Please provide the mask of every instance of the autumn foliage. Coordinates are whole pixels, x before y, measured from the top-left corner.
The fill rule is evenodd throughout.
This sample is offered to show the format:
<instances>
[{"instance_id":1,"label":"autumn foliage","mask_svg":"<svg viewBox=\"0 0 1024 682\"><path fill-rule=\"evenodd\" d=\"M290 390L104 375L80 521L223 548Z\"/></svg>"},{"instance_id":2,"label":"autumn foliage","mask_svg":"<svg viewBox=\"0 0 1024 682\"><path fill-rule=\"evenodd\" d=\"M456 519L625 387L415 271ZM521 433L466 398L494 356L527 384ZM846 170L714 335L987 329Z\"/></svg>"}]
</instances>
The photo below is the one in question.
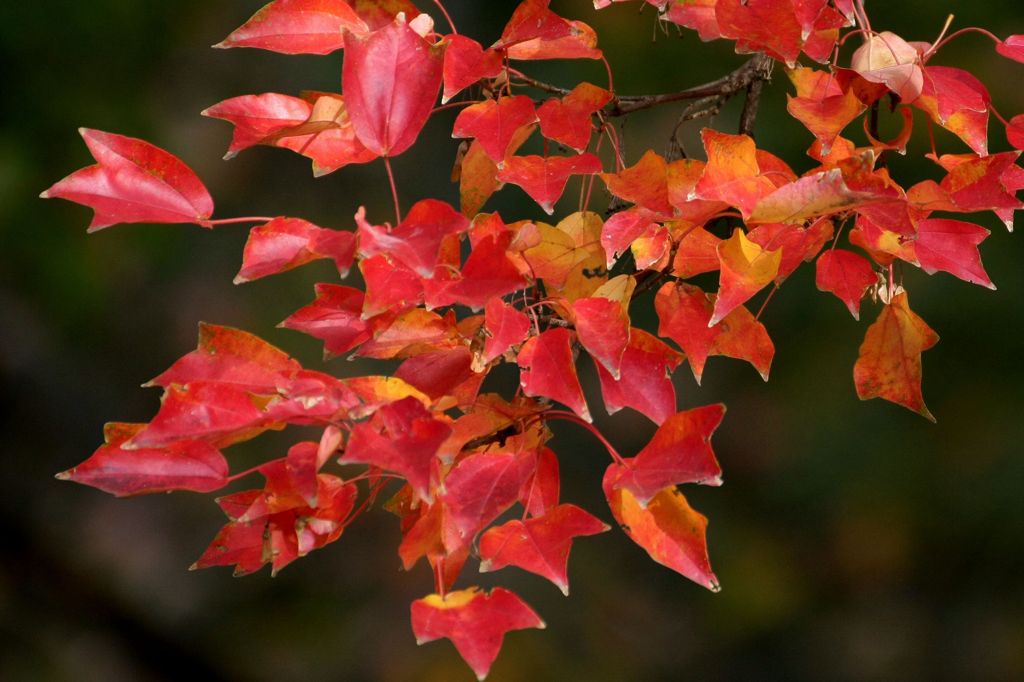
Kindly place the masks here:
<instances>
[{"instance_id":1,"label":"autumn foliage","mask_svg":"<svg viewBox=\"0 0 1024 682\"><path fill-rule=\"evenodd\" d=\"M683 484L721 485L723 475L710 441L726 415L723 404L678 411L672 376L685 364L699 384L709 358L722 355L748 363L767 381L776 347L760 313L785 280L804 263L814 264L817 288L833 295L855 317L872 308L852 377L860 398L882 397L932 419L921 390L922 355L939 337L912 309L900 275L906 265L994 289L978 251L989 232L962 217L992 210L1010 229L1024 178L1017 151L990 152L990 116L1013 148L1024 149L1024 115L1006 119L997 112L984 85L965 70L931 63L947 42L969 31L987 35L1001 55L1024 63L1024 35L1000 39L981 29L943 30L931 44L872 29L861 0L648 0L664 23L695 30L702 40L726 39L751 60L719 81L661 95L626 95L617 90L607 61L608 82L555 86L526 74L532 60L604 59L595 31L583 21L557 15L546 0L523 0L497 38L460 35L441 3L382 0L274 0L216 46L343 56L340 92L266 93L231 97L202 112L234 126L226 158L261 144L308 156L316 177L379 159L394 200L394 221L361 210L339 231L290 216L214 218L214 202L200 178L177 157L143 140L89 129L80 131L97 164L75 172L42 193L92 207L91 232L121 223L252 224L236 284L274 275L319 259L334 261L341 279L357 268L363 285L317 284L313 299L281 323L322 341L328 358L345 355L396 361L393 376L345 376L309 369L247 331L201 323L197 348L147 384L164 390L160 409L148 424L108 423L103 445L82 464L58 475L120 496L179 490L209 493L258 474L263 485L216 498L228 521L193 567L233 566L237 575L282 567L338 539L362 513L380 505L398 517L403 538L397 552L406 571L425 560L434 574L433 592L411 605L412 629L419 643L447 637L481 680L487 674L508 631L545 626L539 616L512 591L457 586L471 556L485 572L514 566L544 577L568 594L567 564L573 540L609 530L600 518L560 497L559 464L547 422L564 419L592 430L612 456L602 481L612 518L653 560L716 592L719 588L706 548L707 521L676 487ZM703 159L651 152L624 159L614 120L652 106L680 106L680 121L702 118L733 96L746 97L739 133L703 129ZM424 197L403 213L389 159L410 150L431 115L451 121L459 205ZM789 81L788 113L806 127L809 161L796 170L752 138L760 91L771 76ZM278 458L234 474L223 449L290 424L318 428L319 440L298 442ZM594 408L637 410L658 427L649 443L632 457L618 453L589 422ZM935 177L906 187L888 169L887 158L908 152L913 127L944 128L960 140L953 150L924 149ZM569 187L578 191L578 210L543 221L481 212L492 194L513 184L550 216ZM484 388L490 370L505 362L519 369L519 390L503 397ZM653 298L657 329L634 328L630 310L640 297ZM599 376L601 396L583 394L577 364L591 363ZM880 115L900 123L898 136L880 140ZM717 272L717 288L707 292L693 280ZM544 141L537 153L519 153L532 138Z\"/></svg>"}]
</instances>

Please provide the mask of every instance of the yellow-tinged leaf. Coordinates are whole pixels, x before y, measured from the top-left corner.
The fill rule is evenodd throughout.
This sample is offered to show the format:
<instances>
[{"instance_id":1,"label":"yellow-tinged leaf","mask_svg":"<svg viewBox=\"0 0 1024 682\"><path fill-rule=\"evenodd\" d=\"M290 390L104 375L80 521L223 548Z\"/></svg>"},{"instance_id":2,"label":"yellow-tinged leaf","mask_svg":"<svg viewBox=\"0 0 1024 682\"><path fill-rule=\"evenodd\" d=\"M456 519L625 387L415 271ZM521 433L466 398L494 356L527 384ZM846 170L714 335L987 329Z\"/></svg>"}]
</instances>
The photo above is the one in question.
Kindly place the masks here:
<instances>
[{"instance_id":1,"label":"yellow-tinged leaf","mask_svg":"<svg viewBox=\"0 0 1024 682\"><path fill-rule=\"evenodd\" d=\"M765 249L749 239L741 229L737 228L729 239L722 241L717 248L721 266L720 287L713 315L708 326L713 326L765 286L771 283L777 275L782 256L782 249L771 250Z\"/></svg>"},{"instance_id":2,"label":"yellow-tinged leaf","mask_svg":"<svg viewBox=\"0 0 1024 682\"><path fill-rule=\"evenodd\" d=\"M692 508L682 493L672 487L666 488L653 497L645 507L641 506L636 497L627 489L610 487L606 476L605 491L612 513L629 537L646 551L653 560L677 572L714 592L720 591L720 586L711 568L706 545L707 518Z\"/></svg>"},{"instance_id":3,"label":"yellow-tinged leaf","mask_svg":"<svg viewBox=\"0 0 1024 682\"><path fill-rule=\"evenodd\" d=\"M450 592L443 596L435 593L423 598L421 601L433 608L444 609L460 608L474 600L479 593L479 588L475 587L471 587L466 589Z\"/></svg>"},{"instance_id":4,"label":"yellow-tinged leaf","mask_svg":"<svg viewBox=\"0 0 1024 682\"><path fill-rule=\"evenodd\" d=\"M627 309L636 285L636 281L634 277L630 275L619 275L604 283L594 291L593 296L598 296L619 302Z\"/></svg>"},{"instance_id":5,"label":"yellow-tinged leaf","mask_svg":"<svg viewBox=\"0 0 1024 682\"><path fill-rule=\"evenodd\" d=\"M854 367L854 378L858 397L863 400L879 397L911 409L932 421L936 420L924 403L921 388L922 370L920 353L933 347L939 340L938 335L919 317L910 310L906 293L900 293L885 307L877 320L868 330L864 341L860 348L859 357Z\"/></svg>"},{"instance_id":6,"label":"yellow-tinged leaf","mask_svg":"<svg viewBox=\"0 0 1024 682\"><path fill-rule=\"evenodd\" d=\"M578 212L568 216L553 227L540 223L536 225L540 239L538 243L523 251L523 256L535 277L543 279L550 293L556 294L571 302L581 298L591 296L595 290L607 281L604 250L600 243L600 238L603 222L598 214L591 212Z\"/></svg>"}]
</instances>

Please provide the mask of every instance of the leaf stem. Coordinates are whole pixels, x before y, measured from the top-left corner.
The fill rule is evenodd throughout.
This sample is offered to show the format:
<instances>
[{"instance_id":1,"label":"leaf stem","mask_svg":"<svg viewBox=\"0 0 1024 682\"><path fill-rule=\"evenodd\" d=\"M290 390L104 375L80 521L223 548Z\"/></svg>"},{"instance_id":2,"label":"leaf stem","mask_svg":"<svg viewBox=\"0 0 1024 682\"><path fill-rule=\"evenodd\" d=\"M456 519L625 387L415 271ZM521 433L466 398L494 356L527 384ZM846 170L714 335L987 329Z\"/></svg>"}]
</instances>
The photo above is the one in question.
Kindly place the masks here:
<instances>
[{"instance_id":1,"label":"leaf stem","mask_svg":"<svg viewBox=\"0 0 1024 682\"><path fill-rule=\"evenodd\" d=\"M219 225L224 225L257 222L268 222L275 219L271 217L257 216L250 217L244 217L210 220L205 220L198 223L200 226L210 228Z\"/></svg>"},{"instance_id":2,"label":"leaf stem","mask_svg":"<svg viewBox=\"0 0 1024 682\"><path fill-rule=\"evenodd\" d=\"M385 167L391 190L396 218L396 225L402 222L401 210L396 185L389 157L385 155L383 158Z\"/></svg>"},{"instance_id":3,"label":"leaf stem","mask_svg":"<svg viewBox=\"0 0 1024 682\"><path fill-rule=\"evenodd\" d=\"M438 112L462 106L477 104L484 100L462 100L455 102L451 102L438 106L431 110L431 115Z\"/></svg>"},{"instance_id":4,"label":"leaf stem","mask_svg":"<svg viewBox=\"0 0 1024 682\"><path fill-rule=\"evenodd\" d=\"M433 2L438 8L442 14L449 25L453 34L458 35L456 27L449 14L440 0L433 0Z\"/></svg>"},{"instance_id":5,"label":"leaf stem","mask_svg":"<svg viewBox=\"0 0 1024 682\"><path fill-rule=\"evenodd\" d=\"M608 452L615 462L623 466L627 466L626 462L614 447L595 426L573 413L569 412L554 410L550 410L539 414L540 418L546 420L559 420L571 422L583 427L592 433L605 447Z\"/></svg>"}]
</instances>

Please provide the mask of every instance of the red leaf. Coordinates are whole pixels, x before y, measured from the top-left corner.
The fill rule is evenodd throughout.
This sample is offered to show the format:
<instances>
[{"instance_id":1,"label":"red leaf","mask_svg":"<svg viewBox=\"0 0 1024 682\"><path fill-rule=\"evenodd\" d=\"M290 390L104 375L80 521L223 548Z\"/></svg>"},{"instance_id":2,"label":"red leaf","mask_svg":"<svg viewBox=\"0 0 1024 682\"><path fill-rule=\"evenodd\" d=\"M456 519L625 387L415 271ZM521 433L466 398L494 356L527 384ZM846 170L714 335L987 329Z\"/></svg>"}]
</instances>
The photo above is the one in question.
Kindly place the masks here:
<instances>
[{"instance_id":1,"label":"red leaf","mask_svg":"<svg viewBox=\"0 0 1024 682\"><path fill-rule=\"evenodd\" d=\"M230 98L208 108L201 112L203 116L225 120L234 125L233 138L224 159L231 159L243 150L262 143L267 139L277 133L305 123L310 119L313 109L312 105L303 99L275 93L265 93L258 95L247 95Z\"/></svg>"},{"instance_id":2,"label":"red leaf","mask_svg":"<svg viewBox=\"0 0 1024 682\"><path fill-rule=\"evenodd\" d=\"M236 284L250 281L289 270L313 261L326 258L333 259L341 277L346 277L355 255L355 235L351 232L321 228L303 219L279 217L263 225L252 228L243 252L243 265L234 280Z\"/></svg>"},{"instance_id":3,"label":"red leaf","mask_svg":"<svg viewBox=\"0 0 1024 682\"><path fill-rule=\"evenodd\" d=\"M493 298L485 306L485 329L488 335L485 342L482 363L488 364L505 353L513 346L521 343L526 340L530 329L530 322L527 316L510 305L506 304L499 298Z\"/></svg>"},{"instance_id":4,"label":"red leaf","mask_svg":"<svg viewBox=\"0 0 1024 682\"><path fill-rule=\"evenodd\" d=\"M340 380L330 375L309 370L303 370L296 374L286 391L281 395L270 397L265 410L271 425L275 426L274 422L285 422L301 425L322 425L343 419L357 418L361 415L352 412L362 406L355 392Z\"/></svg>"},{"instance_id":5,"label":"red leaf","mask_svg":"<svg viewBox=\"0 0 1024 682\"><path fill-rule=\"evenodd\" d=\"M109 423L105 428L105 444L99 448L83 463L56 475L59 480L69 480L94 487L117 496L123 496L182 490L208 493L221 488L228 483L228 464L221 452L207 443L199 441L180 441L163 448L122 449L122 444L144 428L144 424Z\"/></svg>"},{"instance_id":6,"label":"red leaf","mask_svg":"<svg viewBox=\"0 0 1024 682\"><path fill-rule=\"evenodd\" d=\"M347 31L366 32L369 27L344 0L274 0L256 13L242 26L234 31L222 42L214 46L219 48L246 47L260 48L286 54L312 54L325 55L344 47L343 33Z\"/></svg>"},{"instance_id":7,"label":"red leaf","mask_svg":"<svg viewBox=\"0 0 1024 682\"><path fill-rule=\"evenodd\" d=\"M612 94L604 89L585 82L578 85L560 100L552 98L546 101L537 111L541 131L544 136L581 152L585 150L589 144L593 129L592 115L604 107L611 100Z\"/></svg>"},{"instance_id":8,"label":"red leaf","mask_svg":"<svg viewBox=\"0 0 1024 682\"><path fill-rule=\"evenodd\" d=\"M499 180L519 186L550 215L554 213L554 205L562 195L570 176L583 174L590 175L601 172L601 162L594 154L586 153L577 156L565 157L551 156L543 157L534 155L526 156L513 156L506 159L497 176Z\"/></svg>"},{"instance_id":9,"label":"red leaf","mask_svg":"<svg viewBox=\"0 0 1024 682\"><path fill-rule=\"evenodd\" d=\"M208 191L196 174L179 159L166 151L142 140L81 127L80 132L94 158L98 163L71 174L42 193L41 198L61 198L90 207L95 213L89 228L90 233L120 223L190 223L203 224L213 213L213 201Z\"/></svg>"},{"instance_id":10,"label":"red leaf","mask_svg":"<svg viewBox=\"0 0 1024 682\"><path fill-rule=\"evenodd\" d=\"M540 37L517 43L508 47L507 52L509 59L518 60L583 59L601 59L602 53L597 47L597 35L593 28L581 21L572 20L568 22L570 29L570 33L563 37L551 39Z\"/></svg>"},{"instance_id":11,"label":"red leaf","mask_svg":"<svg viewBox=\"0 0 1024 682\"><path fill-rule=\"evenodd\" d=\"M355 425L341 461L347 463L365 463L396 473L406 478L419 498L429 503L433 500L433 488L438 463L437 452L443 442L452 433L449 424L436 418L413 396L380 407L370 420Z\"/></svg>"},{"instance_id":12,"label":"red leaf","mask_svg":"<svg viewBox=\"0 0 1024 682\"><path fill-rule=\"evenodd\" d=\"M617 476L618 465L613 463L606 472L604 490L614 517L629 537L646 551L654 561L675 571L714 592L720 589L717 579L711 568L706 545L707 518L689 506L685 497L676 488L667 488L658 493L645 507L641 506L629 490L609 485Z\"/></svg>"},{"instance_id":13,"label":"red leaf","mask_svg":"<svg viewBox=\"0 0 1024 682\"><path fill-rule=\"evenodd\" d=\"M611 267L619 256L630 248L634 241L649 231L652 227L658 225L640 211L633 209L612 214L604 224L601 235L601 244L607 256L607 267ZM715 254L715 262L717 268L717 254Z\"/></svg>"},{"instance_id":14,"label":"red leaf","mask_svg":"<svg viewBox=\"0 0 1024 682\"><path fill-rule=\"evenodd\" d=\"M231 522L223 527L200 558L193 564L192 569L206 568L213 566L226 566L235 565L235 576L241 576L257 572L266 562L264 555L265 536L268 530L268 519L261 519L255 522ZM260 491L252 490L245 493L258 494ZM230 497L236 498L237 494Z\"/></svg>"},{"instance_id":15,"label":"red leaf","mask_svg":"<svg viewBox=\"0 0 1024 682\"><path fill-rule=\"evenodd\" d=\"M774 347L764 326L744 307L738 307L715 326L708 327L713 307L713 301L700 288L681 282L665 284L659 291L655 299L655 306L660 320L658 334L669 338L678 343L685 353L696 380L700 382L707 357L711 355L723 355L750 362L766 381L774 354Z\"/></svg>"},{"instance_id":16,"label":"red leaf","mask_svg":"<svg viewBox=\"0 0 1024 682\"><path fill-rule=\"evenodd\" d=\"M908 408L934 422L935 418L925 405L921 390L922 369L921 364L921 353L933 347L940 338L923 320L910 310L906 294L901 293L894 296L890 304L885 306L878 319L868 329L854 368L854 379L858 397L862 400L879 397Z\"/></svg>"},{"instance_id":17,"label":"red leaf","mask_svg":"<svg viewBox=\"0 0 1024 682\"><path fill-rule=\"evenodd\" d=\"M427 352L410 357L401 364L395 372L394 376L405 381L436 401L448 396L459 405L468 405L473 403L485 374L475 373L472 366L473 354L465 345L453 348Z\"/></svg>"},{"instance_id":18,"label":"red leaf","mask_svg":"<svg viewBox=\"0 0 1024 682\"><path fill-rule=\"evenodd\" d=\"M463 233L469 228L469 220L445 202L433 199L426 199L418 202L410 209L401 223L393 229L387 224L382 226L372 225L364 219L365 211L361 208L356 216L359 234L359 254L364 260L379 254L385 254L390 258L403 264L425 278L432 276L437 265L443 241L446 236Z\"/></svg>"},{"instance_id":19,"label":"red leaf","mask_svg":"<svg viewBox=\"0 0 1024 682\"><path fill-rule=\"evenodd\" d=\"M292 381L295 374L302 369L301 365L282 351L256 336L233 328L200 323L197 349L179 359L167 370L145 385L167 387L173 384L184 385L196 382L231 384L245 390L272 394L285 389Z\"/></svg>"},{"instance_id":20,"label":"red leaf","mask_svg":"<svg viewBox=\"0 0 1024 682\"><path fill-rule=\"evenodd\" d=\"M236 564L235 576L253 573L267 563L272 563L272 576L296 559L337 540L341 535L354 504L357 492L356 486L335 476L321 474L316 477L315 505L310 506L295 487L284 460L276 460L260 468L267 481L265 489L244 491L217 500L232 522L224 526L202 556L193 564L192 569Z\"/></svg>"},{"instance_id":21,"label":"red leaf","mask_svg":"<svg viewBox=\"0 0 1024 682\"><path fill-rule=\"evenodd\" d=\"M725 405L716 404L676 413L660 425L653 438L636 457L623 459L623 464L613 463L606 474L604 481L605 488L621 488L629 491L640 506L644 507L665 488L685 483L696 483L714 486L721 485L721 470L710 444L711 437L724 417Z\"/></svg>"},{"instance_id":22,"label":"red leaf","mask_svg":"<svg viewBox=\"0 0 1024 682\"><path fill-rule=\"evenodd\" d=\"M489 99L465 108L459 114L455 121L452 134L452 138L475 138L481 145L491 160L497 163L503 162L507 151L520 128L535 123L538 119L533 102L529 97L519 95L510 97L501 97L496 100Z\"/></svg>"},{"instance_id":23,"label":"red leaf","mask_svg":"<svg viewBox=\"0 0 1024 682\"><path fill-rule=\"evenodd\" d=\"M485 50L477 41L460 34L454 34L446 37L448 44L445 50L443 73L444 86L442 103L448 102L452 97L465 88L485 78L496 78L502 71L502 56L499 51L491 49Z\"/></svg>"},{"instance_id":24,"label":"red leaf","mask_svg":"<svg viewBox=\"0 0 1024 682\"><path fill-rule=\"evenodd\" d=\"M629 344L623 353L620 378L616 379L601 365L596 363L606 410L610 414L614 414L624 407L632 407L659 425L676 411L676 395L670 374L682 360L682 356L656 337L638 328L633 328L630 333Z\"/></svg>"},{"instance_id":25,"label":"red leaf","mask_svg":"<svg viewBox=\"0 0 1024 682\"><path fill-rule=\"evenodd\" d=\"M357 137L370 150L380 156L396 156L412 145L429 116L441 85L443 65L443 46L430 44L404 22L397 20L369 34L346 33L346 54L343 65L342 83L349 115Z\"/></svg>"},{"instance_id":26,"label":"red leaf","mask_svg":"<svg viewBox=\"0 0 1024 682\"><path fill-rule=\"evenodd\" d=\"M948 172L939 185L955 206L941 206L936 210L959 210L965 212L992 210L1012 229L1012 213L1024 207L1015 195L1020 186L1019 177L1022 169L1015 164L1020 152L1004 152L982 157L973 154L959 155L944 155L937 160Z\"/></svg>"},{"instance_id":27,"label":"red leaf","mask_svg":"<svg viewBox=\"0 0 1024 682\"><path fill-rule=\"evenodd\" d=\"M376 331L373 339L363 345L358 352L358 356L382 359L389 359L399 357L408 357L425 351L452 347L458 344L460 336L454 320L454 313L450 313L444 317L422 308L413 308L403 312Z\"/></svg>"},{"instance_id":28,"label":"red leaf","mask_svg":"<svg viewBox=\"0 0 1024 682\"><path fill-rule=\"evenodd\" d=\"M549 579L567 596L569 592L567 565L573 538L594 535L607 531L609 527L597 518L575 505L563 504L548 510L546 514L523 521L514 520L490 529L481 537L480 544L481 572L488 572L512 565Z\"/></svg>"},{"instance_id":29,"label":"red leaf","mask_svg":"<svg viewBox=\"0 0 1024 682\"><path fill-rule=\"evenodd\" d=\"M478 532L518 501L520 491L536 470L536 459L533 452L484 452L470 455L459 461L444 479L444 500L449 513L446 520L449 524L445 529L445 545L450 551L469 544Z\"/></svg>"},{"instance_id":30,"label":"red leaf","mask_svg":"<svg viewBox=\"0 0 1024 682\"><path fill-rule=\"evenodd\" d=\"M981 285L993 290L996 288L985 271L981 259L977 246L989 236L990 232L983 227L963 221L948 219L930 219L921 221L918 225L918 233L914 243L914 251L921 268L930 275L938 271L944 271L968 282Z\"/></svg>"},{"instance_id":31,"label":"red leaf","mask_svg":"<svg viewBox=\"0 0 1024 682\"><path fill-rule=\"evenodd\" d=\"M297 311L281 323L281 327L300 331L325 342L325 353L330 356L341 355L357 347L371 338L369 323L360 317L364 299L363 293L357 289L339 285L320 283L315 286L316 300L312 303Z\"/></svg>"},{"instance_id":32,"label":"red leaf","mask_svg":"<svg viewBox=\"0 0 1024 682\"><path fill-rule=\"evenodd\" d=\"M577 299L572 305L576 331L581 344L597 362L609 371L614 379L619 380L623 354L629 342L630 332L630 321L628 313L622 302L601 296Z\"/></svg>"},{"instance_id":33,"label":"red leaf","mask_svg":"<svg viewBox=\"0 0 1024 682\"><path fill-rule=\"evenodd\" d=\"M957 135L981 157L988 154L988 112L991 100L986 88L976 77L961 69L937 66L929 66L924 69L924 86L921 96L911 104L928 113L934 121Z\"/></svg>"},{"instance_id":34,"label":"red leaf","mask_svg":"<svg viewBox=\"0 0 1024 682\"><path fill-rule=\"evenodd\" d=\"M273 133L262 142L293 151L311 159L314 176L320 177L350 164L362 164L376 159L378 155L366 148L357 136L349 116L349 111L344 98L335 94L326 93L317 95L308 119L305 123Z\"/></svg>"},{"instance_id":35,"label":"red leaf","mask_svg":"<svg viewBox=\"0 0 1024 682\"><path fill-rule=\"evenodd\" d=\"M532 517L542 516L559 503L560 485L559 462L553 450L543 446L538 452L535 471L527 481L519 493L519 499L527 513Z\"/></svg>"},{"instance_id":36,"label":"red leaf","mask_svg":"<svg viewBox=\"0 0 1024 682\"><path fill-rule=\"evenodd\" d=\"M803 43L803 29L794 12L794 3L775 0L718 0L715 7L717 24L722 36L737 40L736 51L742 53L764 51L792 67L800 53Z\"/></svg>"},{"instance_id":37,"label":"red leaf","mask_svg":"<svg viewBox=\"0 0 1024 682\"><path fill-rule=\"evenodd\" d=\"M194 381L185 386L173 384L166 389L159 410L150 423L124 445L129 448L161 448L181 440L203 440L221 448L250 438L275 425L262 408L267 401L256 396L238 385L201 381Z\"/></svg>"},{"instance_id":38,"label":"red leaf","mask_svg":"<svg viewBox=\"0 0 1024 682\"><path fill-rule=\"evenodd\" d=\"M816 285L819 290L833 293L844 302L855 319L859 320L860 301L871 286L877 283L877 276L869 261L858 254L841 249L831 249L820 255L816 263Z\"/></svg>"},{"instance_id":39,"label":"red leaf","mask_svg":"<svg viewBox=\"0 0 1024 682\"><path fill-rule=\"evenodd\" d=\"M518 43L537 39L549 41L570 36L572 32L572 27L570 23L549 9L550 0L524 0L516 8L506 25L499 40L494 44L493 49L507 48Z\"/></svg>"},{"instance_id":40,"label":"red leaf","mask_svg":"<svg viewBox=\"0 0 1024 682\"><path fill-rule=\"evenodd\" d=\"M432 286L440 281L439 277L424 282L428 305L435 307L457 303L479 310L492 301L526 286L527 281L507 254L514 235L510 231L499 234L488 235L475 244L460 274L433 291Z\"/></svg>"},{"instance_id":41,"label":"red leaf","mask_svg":"<svg viewBox=\"0 0 1024 682\"><path fill-rule=\"evenodd\" d=\"M461 656L473 670L480 681L486 677L501 648L505 633L514 630L545 627L544 622L515 594L502 588L495 588L488 594L478 592L476 588L447 593L444 597L434 594L411 603L412 628L419 645L442 638L451 640Z\"/></svg>"},{"instance_id":42,"label":"red leaf","mask_svg":"<svg viewBox=\"0 0 1024 682\"><path fill-rule=\"evenodd\" d=\"M1017 149L1024 149L1024 113L1011 118L1006 127L1006 132L1007 138L1010 144Z\"/></svg>"},{"instance_id":43,"label":"red leaf","mask_svg":"<svg viewBox=\"0 0 1024 682\"><path fill-rule=\"evenodd\" d=\"M402 264L393 262L387 255L382 254L372 257L363 259L358 263L366 286L366 291L362 313L364 320L386 312L399 312L418 305L423 302L424 293L422 279L414 272Z\"/></svg>"},{"instance_id":44,"label":"red leaf","mask_svg":"<svg viewBox=\"0 0 1024 682\"><path fill-rule=\"evenodd\" d=\"M518 362L521 372L520 383L525 394L529 396L540 396L561 402L569 407L582 418L589 422L591 418L575 368L571 345L573 341L573 334L565 328L552 328L527 340L518 354Z\"/></svg>"},{"instance_id":45,"label":"red leaf","mask_svg":"<svg viewBox=\"0 0 1024 682\"><path fill-rule=\"evenodd\" d=\"M1011 35L1004 41L997 43L996 49L998 53L1012 60L1024 63L1024 35Z\"/></svg>"}]
</instances>

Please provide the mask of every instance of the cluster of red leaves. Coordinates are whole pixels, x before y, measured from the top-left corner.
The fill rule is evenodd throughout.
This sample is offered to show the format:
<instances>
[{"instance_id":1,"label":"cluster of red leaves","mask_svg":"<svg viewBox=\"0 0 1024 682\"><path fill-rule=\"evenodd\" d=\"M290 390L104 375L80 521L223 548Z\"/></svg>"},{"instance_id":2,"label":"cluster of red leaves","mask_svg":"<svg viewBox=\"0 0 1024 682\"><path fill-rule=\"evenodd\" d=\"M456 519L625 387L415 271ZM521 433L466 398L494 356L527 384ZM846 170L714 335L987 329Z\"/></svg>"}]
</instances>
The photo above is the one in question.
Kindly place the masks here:
<instances>
[{"instance_id":1,"label":"cluster of red leaves","mask_svg":"<svg viewBox=\"0 0 1024 682\"><path fill-rule=\"evenodd\" d=\"M433 571L436 593L412 603L412 623L418 642L448 637L480 678L487 674L507 631L544 625L532 610L508 590L452 589L471 554L485 572L513 565L544 577L568 593L567 563L573 539L608 530L602 520L560 498L559 466L546 422L561 418L588 426L592 415L575 368L581 354L596 368L607 413L630 407L658 426L650 443L634 457L613 456L602 483L614 519L655 560L710 589L719 589L705 547L706 518L690 507L678 484L720 485L722 476L709 440L725 414L720 404L678 412L672 373L685 359L698 383L710 355L746 360L767 380L775 348L767 330L746 305L762 290L767 298L804 262L815 261L818 288L839 297L856 319L867 294L884 303L862 346L853 375L860 398L882 397L930 417L921 394L921 354L939 338L911 309L893 265L901 262L992 288L977 249L989 233L980 226L944 215L993 211L1010 227L1024 178L1015 152L987 153L990 98L983 85L964 70L927 64L939 47L872 31L857 0L649 0L667 21L698 30L702 39L731 38L738 52L762 52L785 63L795 90L787 108L816 138L808 153L816 165L799 175L748 136L703 130L705 160L666 158L650 151L626 167L608 118L616 93L586 82L544 101L512 91L513 81L527 79L510 62L544 59L603 59L593 28L551 12L547 0L523 0L490 48L454 30L445 36L408 0L274 0L218 46L253 47L291 54L328 54L343 48L342 93L252 94L226 100L203 112L235 125L228 157L257 144L285 148L311 158L315 175L405 152L437 105L463 93L452 136L464 139L457 164L461 211L436 198L419 201L395 224L374 222L360 208L353 232L323 228L290 216L254 220L236 283L266 277L318 259L332 259L342 277L358 266L365 290L328 282L316 286L316 298L282 323L323 341L327 357L348 354L397 362L395 375L344 378L305 369L281 351L243 331L202 324L198 347L150 383L165 390L160 409L148 424L109 424L103 446L63 477L122 496L172 490L212 492L257 472L265 484L217 499L229 521L194 566L232 565L242 575L270 564L274 572L336 539L384 493L403 530L398 554L407 571L424 558ZM97 164L76 172L44 192L94 208L91 230L129 222L225 224L251 219L213 219L213 201L197 175L176 157L144 141L92 130L81 130ZM963 140L970 152L930 156L942 176L904 189L883 165L886 153L906 151L916 109ZM289 425L320 427L320 441L300 442L279 458L232 476L222 448ZM576 175L582 175L580 209L552 224L479 212L502 183L517 185L549 214ZM518 365L521 389L510 399L481 390L490 370L503 362ZM631 324L632 301L656 287L657 335ZM897 139L882 142L866 122L882 103L905 123ZM605 218L587 209L597 176L617 202ZM864 43L839 67L840 31L858 24ZM1001 119L1011 144L1024 149L1024 119ZM999 53L1024 62L1024 37L997 41ZM545 141L543 155L516 155L537 129ZM860 147L842 133L863 116L867 142ZM708 292L690 280L717 271L718 291ZM597 153L606 137L615 150L610 171ZM801 53L830 67L796 66ZM843 231L857 251L837 246ZM574 153L548 154L548 142Z\"/></svg>"}]
</instances>

